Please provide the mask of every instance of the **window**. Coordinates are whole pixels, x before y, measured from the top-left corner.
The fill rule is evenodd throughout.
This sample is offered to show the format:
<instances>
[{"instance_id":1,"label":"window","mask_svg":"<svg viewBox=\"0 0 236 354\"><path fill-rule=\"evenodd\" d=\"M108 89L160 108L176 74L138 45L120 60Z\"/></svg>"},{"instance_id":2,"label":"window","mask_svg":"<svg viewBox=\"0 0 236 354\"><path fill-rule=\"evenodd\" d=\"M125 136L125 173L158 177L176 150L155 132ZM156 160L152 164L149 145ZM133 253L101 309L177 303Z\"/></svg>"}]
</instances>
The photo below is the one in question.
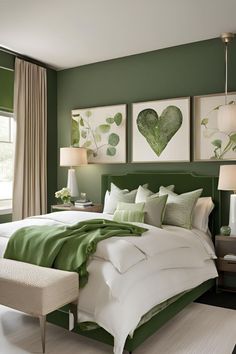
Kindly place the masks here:
<instances>
[{"instance_id":1,"label":"window","mask_svg":"<svg viewBox=\"0 0 236 354\"><path fill-rule=\"evenodd\" d=\"M13 177L14 155L14 146L15 126L15 122L13 114L5 112L0 111L0 211L6 211L4 212L10 211L12 204Z\"/></svg>"}]
</instances>

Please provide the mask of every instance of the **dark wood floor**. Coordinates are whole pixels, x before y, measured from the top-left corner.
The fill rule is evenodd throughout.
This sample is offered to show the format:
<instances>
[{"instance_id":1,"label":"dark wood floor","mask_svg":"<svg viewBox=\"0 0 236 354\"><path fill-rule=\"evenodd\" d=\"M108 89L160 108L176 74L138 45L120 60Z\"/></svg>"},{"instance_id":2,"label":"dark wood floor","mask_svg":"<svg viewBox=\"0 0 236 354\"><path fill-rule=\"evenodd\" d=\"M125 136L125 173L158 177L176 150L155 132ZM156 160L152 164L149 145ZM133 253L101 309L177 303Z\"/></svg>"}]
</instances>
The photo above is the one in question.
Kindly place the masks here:
<instances>
[{"instance_id":1,"label":"dark wood floor","mask_svg":"<svg viewBox=\"0 0 236 354\"><path fill-rule=\"evenodd\" d=\"M197 299L196 302L202 303L214 306L222 307L236 310L236 293L225 292L221 292L217 293L213 290L207 292Z\"/></svg>"}]
</instances>

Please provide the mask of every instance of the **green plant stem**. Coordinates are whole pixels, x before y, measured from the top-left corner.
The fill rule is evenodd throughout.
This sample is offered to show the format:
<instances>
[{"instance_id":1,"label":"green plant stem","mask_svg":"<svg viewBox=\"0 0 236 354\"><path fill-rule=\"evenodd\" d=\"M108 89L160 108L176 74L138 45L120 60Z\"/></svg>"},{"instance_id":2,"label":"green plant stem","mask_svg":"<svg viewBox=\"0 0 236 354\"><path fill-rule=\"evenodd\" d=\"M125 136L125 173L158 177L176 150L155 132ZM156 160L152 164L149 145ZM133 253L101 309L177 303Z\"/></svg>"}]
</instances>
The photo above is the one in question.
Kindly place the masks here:
<instances>
[{"instance_id":1,"label":"green plant stem","mask_svg":"<svg viewBox=\"0 0 236 354\"><path fill-rule=\"evenodd\" d=\"M95 136L91 127L89 121L84 119L88 127L87 130L88 128L92 136L96 149L96 154L99 148L96 142Z\"/></svg>"},{"instance_id":2,"label":"green plant stem","mask_svg":"<svg viewBox=\"0 0 236 354\"><path fill-rule=\"evenodd\" d=\"M221 160L223 156L230 150L231 150L232 146L233 148L234 143L230 143L230 146L229 144L227 145L228 147L224 149L222 153L221 153L219 157Z\"/></svg>"},{"instance_id":3,"label":"green plant stem","mask_svg":"<svg viewBox=\"0 0 236 354\"><path fill-rule=\"evenodd\" d=\"M96 149L98 150L105 146L108 146L110 144L104 144L100 146Z\"/></svg>"}]
</instances>

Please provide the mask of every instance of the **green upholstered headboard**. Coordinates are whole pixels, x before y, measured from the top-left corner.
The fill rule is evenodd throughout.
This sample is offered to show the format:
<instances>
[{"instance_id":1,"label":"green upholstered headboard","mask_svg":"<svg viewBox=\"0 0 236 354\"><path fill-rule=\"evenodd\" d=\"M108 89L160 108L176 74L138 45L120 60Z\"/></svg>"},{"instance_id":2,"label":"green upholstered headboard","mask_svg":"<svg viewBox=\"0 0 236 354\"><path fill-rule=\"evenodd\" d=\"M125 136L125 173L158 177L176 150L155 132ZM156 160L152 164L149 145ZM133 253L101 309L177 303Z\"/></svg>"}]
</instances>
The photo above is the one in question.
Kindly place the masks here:
<instances>
[{"instance_id":1,"label":"green upholstered headboard","mask_svg":"<svg viewBox=\"0 0 236 354\"><path fill-rule=\"evenodd\" d=\"M209 227L213 235L217 234L221 225L221 197L220 193L217 189L218 181L218 177L208 176L201 176L193 173L179 172L169 173L171 172L137 172L121 175L102 175L101 198L103 202L106 190L110 190L110 184L112 182L122 189L126 188L130 190L134 189L143 184L148 183L150 191L151 190L156 193L161 185L168 186L166 185L175 184L175 190L178 194L183 193L200 188L203 188L202 196L211 196L214 202L215 206L214 210L211 215Z\"/></svg>"}]
</instances>

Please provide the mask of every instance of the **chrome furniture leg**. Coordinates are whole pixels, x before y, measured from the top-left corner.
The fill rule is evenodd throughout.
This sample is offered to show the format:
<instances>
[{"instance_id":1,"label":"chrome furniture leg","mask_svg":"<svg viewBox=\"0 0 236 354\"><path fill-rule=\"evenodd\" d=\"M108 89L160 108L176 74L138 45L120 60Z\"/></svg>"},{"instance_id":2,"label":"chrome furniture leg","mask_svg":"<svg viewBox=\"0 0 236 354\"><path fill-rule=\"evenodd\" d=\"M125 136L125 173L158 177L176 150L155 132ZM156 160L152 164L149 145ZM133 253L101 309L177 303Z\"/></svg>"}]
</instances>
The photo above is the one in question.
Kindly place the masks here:
<instances>
[{"instance_id":1,"label":"chrome furniture leg","mask_svg":"<svg viewBox=\"0 0 236 354\"><path fill-rule=\"evenodd\" d=\"M46 315L44 316L39 316L40 326L41 336L42 348L44 354L45 352L45 343L46 327Z\"/></svg>"}]
</instances>

